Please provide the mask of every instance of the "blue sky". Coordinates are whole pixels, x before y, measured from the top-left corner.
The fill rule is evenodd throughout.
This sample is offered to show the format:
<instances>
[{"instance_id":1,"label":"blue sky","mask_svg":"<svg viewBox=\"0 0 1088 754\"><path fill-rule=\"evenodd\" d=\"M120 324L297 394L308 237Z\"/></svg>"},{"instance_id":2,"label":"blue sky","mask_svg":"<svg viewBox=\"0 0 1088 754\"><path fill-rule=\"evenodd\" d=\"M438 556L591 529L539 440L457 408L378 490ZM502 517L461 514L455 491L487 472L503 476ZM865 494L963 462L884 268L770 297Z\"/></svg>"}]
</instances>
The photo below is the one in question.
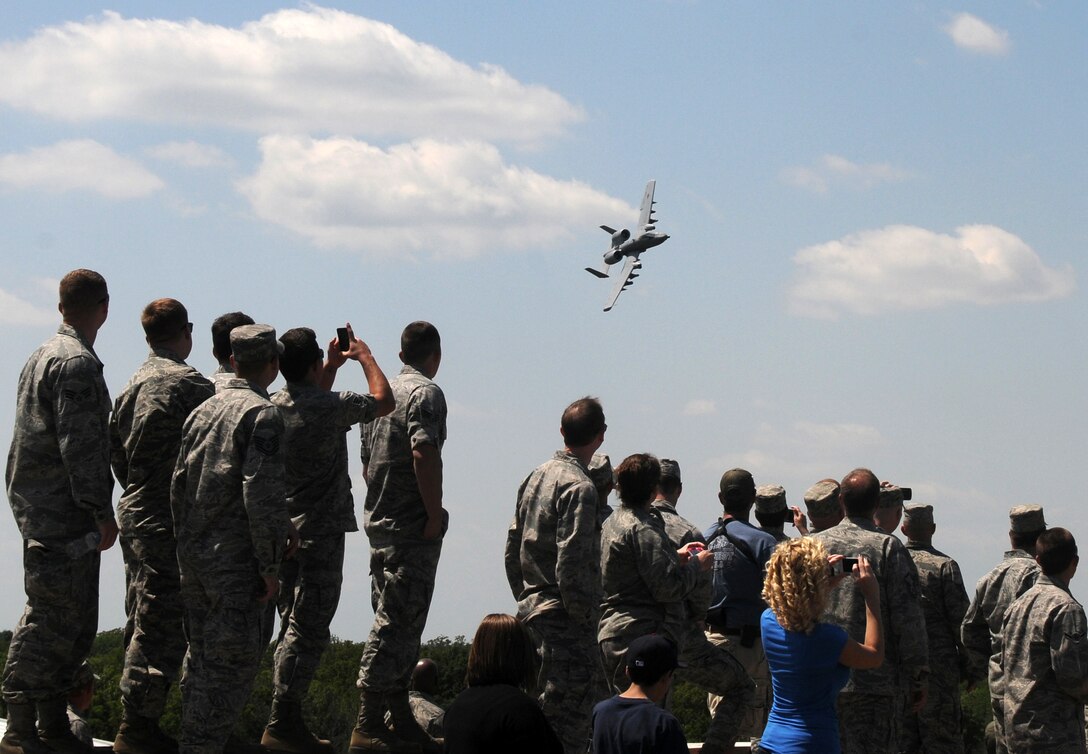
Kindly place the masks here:
<instances>
[{"instance_id":1,"label":"blue sky","mask_svg":"<svg viewBox=\"0 0 1088 754\"><path fill-rule=\"evenodd\" d=\"M182 299L198 329L192 365L212 371L208 325L217 314L240 308L280 329L307 324L327 336L349 319L389 374L396 373L399 330L411 319L431 319L442 331L446 354L438 377L450 403L445 502L452 515L427 636L471 634L482 614L514 610L502 570L502 548L519 481L559 446L559 413L575 397L597 395L609 416L605 449L615 461L644 450L680 460L686 484L680 510L702 527L716 518L716 480L726 468L745 466L760 483L782 483L792 505L815 480L867 465L936 507L937 546L958 558L970 585L1001 557L1011 505L1041 502L1051 523L1084 535L1079 472L1086 456L1083 328L1086 230L1088 5L1011 1L995 3L528 3L351 2L334 5L156 2L15 4L0 23L0 257L1 395L13 396L22 360L55 329L56 280L75 266L97 268L111 283L111 315L97 343L114 395L146 356L138 311L157 296ZM643 186L657 179L658 227L672 239L643 256L642 276L607 315L601 311L611 283L588 276L609 241L596 226L633 227ZM362 640L370 624L366 539L349 537L346 588L333 633ZM14 625L23 602L17 530L0 526L10 565L0 579L0 625ZM101 627L123 624L122 558L115 548L103 560ZM0 402L0 445L9 444L14 401ZM363 374L344 370L337 386L361 390ZM355 462L357 508L364 493Z\"/></svg>"}]
</instances>

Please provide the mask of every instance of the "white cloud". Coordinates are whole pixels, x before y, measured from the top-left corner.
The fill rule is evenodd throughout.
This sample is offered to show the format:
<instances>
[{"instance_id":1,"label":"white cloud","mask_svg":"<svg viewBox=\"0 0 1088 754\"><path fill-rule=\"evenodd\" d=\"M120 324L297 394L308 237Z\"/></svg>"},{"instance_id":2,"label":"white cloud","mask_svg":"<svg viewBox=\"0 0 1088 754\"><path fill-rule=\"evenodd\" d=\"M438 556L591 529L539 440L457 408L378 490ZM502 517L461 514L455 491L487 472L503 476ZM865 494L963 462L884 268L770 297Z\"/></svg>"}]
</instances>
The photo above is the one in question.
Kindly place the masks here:
<instances>
[{"instance_id":1,"label":"white cloud","mask_svg":"<svg viewBox=\"0 0 1088 754\"><path fill-rule=\"evenodd\" d=\"M59 323L60 316L56 309L51 310L38 306L0 288L0 324L7 326L39 326Z\"/></svg>"},{"instance_id":2,"label":"white cloud","mask_svg":"<svg viewBox=\"0 0 1088 754\"><path fill-rule=\"evenodd\" d=\"M716 413L717 409L716 402L708 399L694 399L687 402L683 409L683 414L689 416L695 416L710 415Z\"/></svg>"},{"instance_id":3,"label":"white cloud","mask_svg":"<svg viewBox=\"0 0 1088 754\"><path fill-rule=\"evenodd\" d=\"M1013 234L993 225L973 225L957 228L953 236L911 226L894 226L858 232L838 240L802 248L793 258L799 275L790 292L790 310L804 316L834 318L843 312L870 315L896 310L931 309L957 303L984 305L1051 300L1069 295L1076 286L1071 267L1056 269L1046 266L1032 248Z\"/></svg>"},{"instance_id":4,"label":"white cloud","mask_svg":"<svg viewBox=\"0 0 1088 754\"><path fill-rule=\"evenodd\" d=\"M999 56L1007 54L1011 45L1008 32L992 26L974 15L964 12L955 15L950 22L943 30L949 35L957 47L975 53Z\"/></svg>"},{"instance_id":5,"label":"white cloud","mask_svg":"<svg viewBox=\"0 0 1088 754\"><path fill-rule=\"evenodd\" d=\"M426 135L460 138L505 139L530 142L561 133L566 125L582 118L582 111L545 86L521 84L501 68L486 64L472 68L434 47L409 38L390 25L337 10L309 7L276 11L234 29L193 20L127 19L108 11L98 18L43 28L27 39L0 45L0 70L20 72L0 79L0 103L73 122L116 117L156 122L221 125L264 133L327 133L408 138Z\"/></svg>"},{"instance_id":6,"label":"white cloud","mask_svg":"<svg viewBox=\"0 0 1088 754\"><path fill-rule=\"evenodd\" d=\"M780 174L781 180L786 184L816 193L826 193L832 184L842 184L853 188L866 189L881 183L899 182L911 178L912 173L887 163L856 163L840 155L828 154L822 156L814 166L795 166L784 169Z\"/></svg>"},{"instance_id":7,"label":"white cloud","mask_svg":"<svg viewBox=\"0 0 1088 754\"><path fill-rule=\"evenodd\" d=\"M510 250L550 246L572 233L570 229L596 225L601 217L634 216L638 211L578 181L562 181L504 163L496 147L478 142L446 142L424 139L383 149L347 137L322 140L289 136L268 136L259 141L262 159L255 173L236 183L260 218L293 230L319 246L389 255L425 252L434 256L470 257L489 250Z\"/></svg>"},{"instance_id":8,"label":"white cloud","mask_svg":"<svg viewBox=\"0 0 1088 754\"><path fill-rule=\"evenodd\" d=\"M183 142L174 141L146 148L144 152L155 159L175 163L185 167L196 168L227 166L233 164L233 159L219 148L211 145L201 144L191 140Z\"/></svg>"},{"instance_id":9,"label":"white cloud","mask_svg":"<svg viewBox=\"0 0 1088 754\"><path fill-rule=\"evenodd\" d=\"M38 189L56 193L75 191L90 191L112 199L132 199L142 197L161 189L164 184L160 179L137 162L114 152L111 148L89 139L62 141L50 146L34 148L22 153L11 153L0 155L0 183L18 189Z\"/></svg>"}]
</instances>

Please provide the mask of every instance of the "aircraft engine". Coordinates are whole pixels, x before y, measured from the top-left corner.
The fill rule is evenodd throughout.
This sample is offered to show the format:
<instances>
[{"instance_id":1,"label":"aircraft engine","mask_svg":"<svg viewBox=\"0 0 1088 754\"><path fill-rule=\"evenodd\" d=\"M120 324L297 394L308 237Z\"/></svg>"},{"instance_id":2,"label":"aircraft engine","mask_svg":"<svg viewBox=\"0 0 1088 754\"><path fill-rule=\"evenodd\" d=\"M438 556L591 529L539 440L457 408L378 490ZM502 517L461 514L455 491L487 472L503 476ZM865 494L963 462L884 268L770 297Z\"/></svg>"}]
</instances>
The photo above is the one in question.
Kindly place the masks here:
<instances>
[{"instance_id":1,"label":"aircraft engine","mask_svg":"<svg viewBox=\"0 0 1088 754\"><path fill-rule=\"evenodd\" d=\"M630 231L627 229L623 229L612 234L612 246L619 246L625 242L630 238Z\"/></svg>"},{"instance_id":2,"label":"aircraft engine","mask_svg":"<svg viewBox=\"0 0 1088 754\"><path fill-rule=\"evenodd\" d=\"M622 252L618 246L615 246L604 254L604 262L609 265L619 262L624 256Z\"/></svg>"}]
</instances>

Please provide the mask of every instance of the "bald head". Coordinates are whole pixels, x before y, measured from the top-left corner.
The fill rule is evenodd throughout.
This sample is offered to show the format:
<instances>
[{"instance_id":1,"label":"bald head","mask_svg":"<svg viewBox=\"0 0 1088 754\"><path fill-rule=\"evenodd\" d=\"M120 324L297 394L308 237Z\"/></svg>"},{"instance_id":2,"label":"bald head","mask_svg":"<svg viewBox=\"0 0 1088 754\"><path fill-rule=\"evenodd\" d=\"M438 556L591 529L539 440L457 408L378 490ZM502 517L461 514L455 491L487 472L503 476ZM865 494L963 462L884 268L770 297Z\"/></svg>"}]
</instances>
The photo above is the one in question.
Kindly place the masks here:
<instances>
[{"instance_id":1,"label":"bald head","mask_svg":"<svg viewBox=\"0 0 1088 754\"><path fill-rule=\"evenodd\" d=\"M842 481L840 485L840 497L845 514L850 517L862 517L871 519L879 503L880 495L880 484L875 474L868 469L859 468L850 472Z\"/></svg>"},{"instance_id":2,"label":"bald head","mask_svg":"<svg viewBox=\"0 0 1088 754\"><path fill-rule=\"evenodd\" d=\"M427 694L433 694L437 692L438 688L438 674L436 662L428 658L422 658L417 663L412 672L411 687L415 690Z\"/></svg>"}]
</instances>

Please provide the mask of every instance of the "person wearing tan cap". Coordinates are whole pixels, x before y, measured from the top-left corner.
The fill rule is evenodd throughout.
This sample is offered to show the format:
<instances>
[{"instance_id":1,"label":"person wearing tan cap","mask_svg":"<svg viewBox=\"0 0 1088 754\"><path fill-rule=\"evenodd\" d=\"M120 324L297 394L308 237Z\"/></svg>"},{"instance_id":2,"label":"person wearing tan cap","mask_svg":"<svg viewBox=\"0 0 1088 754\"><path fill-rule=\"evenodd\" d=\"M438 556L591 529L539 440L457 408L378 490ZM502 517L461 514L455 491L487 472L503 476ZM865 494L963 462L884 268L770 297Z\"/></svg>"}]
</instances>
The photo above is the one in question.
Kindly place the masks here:
<instances>
[{"instance_id":1,"label":"person wearing tan cap","mask_svg":"<svg viewBox=\"0 0 1088 754\"><path fill-rule=\"evenodd\" d=\"M784 532L785 521L794 519L794 511L787 506L785 489L779 485L761 485L757 487L754 514L761 530L773 536L777 542L785 541L791 538Z\"/></svg>"},{"instance_id":2,"label":"person wearing tan cap","mask_svg":"<svg viewBox=\"0 0 1088 754\"><path fill-rule=\"evenodd\" d=\"M956 561L933 547L932 541L935 528L932 505L909 505L905 508L901 530L907 539L906 548L917 566L928 642L930 671L926 704L921 712L907 712L899 742L901 751L950 752L962 754L964 745L961 729L960 683L966 659L960 639L959 629L969 604L959 567Z\"/></svg>"},{"instance_id":3,"label":"person wearing tan cap","mask_svg":"<svg viewBox=\"0 0 1088 754\"><path fill-rule=\"evenodd\" d=\"M899 527L903 516L903 507L905 496L902 488L889 482L885 481L881 483L879 503L873 517L874 523L882 532L894 536L896 531Z\"/></svg>"},{"instance_id":4,"label":"person wearing tan cap","mask_svg":"<svg viewBox=\"0 0 1088 754\"><path fill-rule=\"evenodd\" d=\"M1005 613L1011 603L1035 584L1040 572L1034 557L1036 541L1046 528L1043 508L1038 505L1020 505L1012 508L1009 512L1011 549L1005 552L1002 561L978 581L975 594L961 628L961 636L967 659L968 688L984 679L988 680L991 702L994 713L995 733L998 752L1007 752L1004 739L1003 682L1000 661L1000 636Z\"/></svg>"},{"instance_id":5,"label":"person wearing tan cap","mask_svg":"<svg viewBox=\"0 0 1088 754\"><path fill-rule=\"evenodd\" d=\"M815 533L836 526L844 517L839 499L840 487L837 481L829 478L820 481L811 486L804 494L804 500L811 525L811 532ZM809 533L802 531L803 535Z\"/></svg>"}]
</instances>

